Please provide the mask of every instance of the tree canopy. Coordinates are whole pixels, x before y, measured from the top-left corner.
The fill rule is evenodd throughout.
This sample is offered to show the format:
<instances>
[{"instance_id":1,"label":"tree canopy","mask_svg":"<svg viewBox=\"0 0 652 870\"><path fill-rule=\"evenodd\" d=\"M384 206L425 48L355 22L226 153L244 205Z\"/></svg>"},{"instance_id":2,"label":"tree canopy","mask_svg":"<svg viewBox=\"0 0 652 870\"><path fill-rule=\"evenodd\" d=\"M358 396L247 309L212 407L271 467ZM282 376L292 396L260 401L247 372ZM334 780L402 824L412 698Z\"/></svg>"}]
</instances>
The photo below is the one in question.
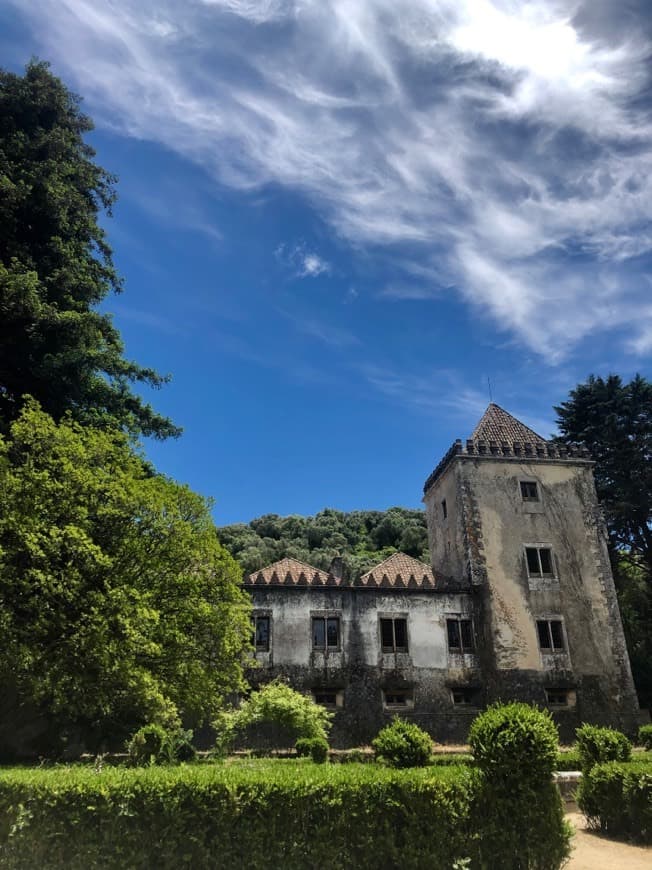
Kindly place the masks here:
<instances>
[{"instance_id":1,"label":"tree canopy","mask_svg":"<svg viewBox=\"0 0 652 870\"><path fill-rule=\"evenodd\" d=\"M46 63L31 62L23 77L0 69L0 315L0 427L17 418L25 395L31 395L57 421L67 412L92 425L117 425L133 433L164 437L178 435L180 430L168 419L158 414L131 389L135 382L157 388L168 379L124 358L122 340L109 315L96 309L109 293L121 291L121 282L115 270L106 236L98 221L102 211L110 215L115 199L115 178L94 162L95 152L84 138L94 126L80 108L80 101L50 71Z\"/></svg>"},{"instance_id":2,"label":"tree canopy","mask_svg":"<svg viewBox=\"0 0 652 870\"><path fill-rule=\"evenodd\" d=\"M0 747L10 745L17 733L39 732L34 723L40 717L47 725L46 747L76 739L91 747L103 739L122 739L144 722L161 722L180 716L190 726L211 720L225 695L243 688L241 664L250 642L250 601L240 587L241 569L219 544L206 500L186 488L150 470L122 432L90 428L65 417L58 425L30 400L6 437L0 437L0 633L3 649L0 680L5 696L0 707ZM15 704L6 703L13 692Z\"/></svg>"},{"instance_id":3,"label":"tree canopy","mask_svg":"<svg viewBox=\"0 0 652 870\"><path fill-rule=\"evenodd\" d=\"M285 557L295 558L327 571L335 555L343 557L344 577L353 580L398 550L430 563L425 515L424 511L393 507L386 511L355 511L347 513L328 508L309 518L295 515L283 517L273 514L264 515L246 524L236 524L218 528L221 542L239 562L247 574Z\"/></svg>"},{"instance_id":4,"label":"tree canopy","mask_svg":"<svg viewBox=\"0 0 652 870\"><path fill-rule=\"evenodd\" d=\"M621 558L626 558L644 569L652 580L652 384L638 374L627 384L618 375L610 375L605 379L593 376L570 392L569 399L555 409L563 442L586 445L596 463L595 477L598 496L605 510L611 545Z\"/></svg>"}]
</instances>

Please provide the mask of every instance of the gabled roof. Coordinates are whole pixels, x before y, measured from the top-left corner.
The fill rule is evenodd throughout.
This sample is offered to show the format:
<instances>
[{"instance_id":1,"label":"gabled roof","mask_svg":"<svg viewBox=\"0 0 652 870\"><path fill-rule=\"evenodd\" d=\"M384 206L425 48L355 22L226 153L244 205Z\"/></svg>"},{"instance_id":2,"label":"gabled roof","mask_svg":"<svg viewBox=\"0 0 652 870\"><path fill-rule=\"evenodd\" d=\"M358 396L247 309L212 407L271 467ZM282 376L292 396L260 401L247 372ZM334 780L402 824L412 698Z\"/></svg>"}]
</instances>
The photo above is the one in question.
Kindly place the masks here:
<instances>
[{"instance_id":1,"label":"gabled roof","mask_svg":"<svg viewBox=\"0 0 652 870\"><path fill-rule=\"evenodd\" d=\"M403 553L399 552L392 555L363 575L356 585L371 587L379 587L397 589L405 588L416 589L435 589L435 577L430 566Z\"/></svg>"},{"instance_id":2,"label":"gabled roof","mask_svg":"<svg viewBox=\"0 0 652 870\"><path fill-rule=\"evenodd\" d=\"M498 443L504 442L541 443L546 443L544 439L524 424L496 404L490 403L471 436L472 441L494 441Z\"/></svg>"},{"instance_id":3,"label":"gabled roof","mask_svg":"<svg viewBox=\"0 0 652 870\"><path fill-rule=\"evenodd\" d=\"M261 570L253 573L244 579L245 585L267 586L271 585L296 586L338 586L343 584L341 579L293 558L284 558Z\"/></svg>"}]
</instances>

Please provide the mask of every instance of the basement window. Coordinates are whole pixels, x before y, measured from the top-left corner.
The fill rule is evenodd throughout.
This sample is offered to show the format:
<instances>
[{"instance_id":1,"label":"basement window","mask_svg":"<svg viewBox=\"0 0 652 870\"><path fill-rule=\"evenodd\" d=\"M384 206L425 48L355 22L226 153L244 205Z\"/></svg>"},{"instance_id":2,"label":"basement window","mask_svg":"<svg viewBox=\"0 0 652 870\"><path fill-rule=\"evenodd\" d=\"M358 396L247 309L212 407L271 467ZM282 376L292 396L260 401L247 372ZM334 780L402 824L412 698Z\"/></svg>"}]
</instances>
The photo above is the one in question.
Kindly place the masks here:
<instances>
[{"instance_id":1,"label":"basement window","mask_svg":"<svg viewBox=\"0 0 652 870\"><path fill-rule=\"evenodd\" d=\"M405 618L381 618L380 621L382 652L387 653L408 652L407 621Z\"/></svg>"},{"instance_id":2,"label":"basement window","mask_svg":"<svg viewBox=\"0 0 652 870\"><path fill-rule=\"evenodd\" d=\"M454 706L477 706L478 691L477 689L468 687L459 687L451 689L451 695Z\"/></svg>"},{"instance_id":3,"label":"basement window","mask_svg":"<svg viewBox=\"0 0 652 870\"><path fill-rule=\"evenodd\" d=\"M340 643L340 621L339 617L312 617L312 629L313 649L320 650L339 649Z\"/></svg>"},{"instance_id":4,"label":"basement window","mask_svg":"<svg viewBox=\"0 0 652 870\"><path fill-rule=\"evenodd\" d=\"M385 690L383 693L384 706L388 708L405 708L413 706L413 694L412 690L408 689L406 690Z\"/></svg>"},{"instance_id":5,"label":"basement window","mask_svg":"<svg viewBox=\"0 0 652 870\"><path fill-rule=\"evenodd\" d=\"M569 706L569 691L566 689L545 689L546 694L547 704L552 707L565 707Z\"/></svg>"},{"instance_id":6,"label":"basement window","mask_svg":"<svg viewBox=\"0 0 652 870\"><path fill-rule=\"evenodd\" d=\"M270 648L270 623L271 621L269 616L262 616L254 615L252 619L254 627L254 644L256 652L267 652Z\"/></svg>"},{"instance_id":7,"label":"basement window","mask_svg":"<svg viewBox=\"0 0 652 870\"><path fill-rule=\"evenodd\" d=\"M551 548L546 546L526 546L525 550L528 573L529 578L554 578L553 557Z\"/></svg>"},{"instance_id":8,"label":"basement window","mask_svg":"<svg viewBox=\"0 0 652 870\"><path fill-rule=\"evenodd\" d=\"M520 481L520 489L522 500L525 502L539 502L539 497L538 486L536 482L532 481Z\"/></svg>"},{"instance_id":9,"label":"basement window","mask_svg":"<svg viewBox=\"0 0 652 870\"><path fill-rule=\"evenodd\" d=\"M343 706L343 692L341 689L317 688L312 691L314 702L325 707L334 709Z\"/></svg>"},{"instance_id":10,"label":"basement window","mask_svg":"<svg viewBox=\"0 0 652 870\"><path fill-rule=\"evenodd\" d=\"M465 618L449 618L446 620L447 628L448 648L450 652L458 653L469 652L473 652L474 648L472 625L471 619Z\"/></svg>"},{"instance_id":11,"label":"basement window","mask_svg":"<svg viewBox=\"0 0 652 870\"><path fill-rule=\"evenodd\" d=\"M556 652L565 650L564 635L562 621L558 619L548 619L544 620L537 620L537 630L540 649L545 652Z\"/></svg>"}]
</instances>

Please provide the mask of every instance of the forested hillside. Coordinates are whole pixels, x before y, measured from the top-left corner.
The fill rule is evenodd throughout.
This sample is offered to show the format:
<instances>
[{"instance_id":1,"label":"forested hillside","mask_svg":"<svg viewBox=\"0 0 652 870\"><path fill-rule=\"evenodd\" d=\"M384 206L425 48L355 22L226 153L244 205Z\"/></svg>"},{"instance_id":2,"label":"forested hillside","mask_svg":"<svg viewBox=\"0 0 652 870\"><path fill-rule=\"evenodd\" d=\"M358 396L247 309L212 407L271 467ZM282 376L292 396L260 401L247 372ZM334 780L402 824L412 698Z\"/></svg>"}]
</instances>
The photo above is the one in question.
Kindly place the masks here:
<instances>
[{"instance_id":1,"label":"forested hillside","mask_svg":"<svg viewBox=\"0 0 652 870\"><path fill-rule=\"evenodd\" d=\"M347 513L328 508L311 517L267 515L254 519L248 524L235 524L218 529L220 541L241 564L246 574L266 566L283 557L293 557L327 571L334 556L344 556L344 577L354 579L394 552L401 551L429 563L429 556L425 516L424 511L394 507L384 511L355 511Z\"/></svg>"}]
</instances>

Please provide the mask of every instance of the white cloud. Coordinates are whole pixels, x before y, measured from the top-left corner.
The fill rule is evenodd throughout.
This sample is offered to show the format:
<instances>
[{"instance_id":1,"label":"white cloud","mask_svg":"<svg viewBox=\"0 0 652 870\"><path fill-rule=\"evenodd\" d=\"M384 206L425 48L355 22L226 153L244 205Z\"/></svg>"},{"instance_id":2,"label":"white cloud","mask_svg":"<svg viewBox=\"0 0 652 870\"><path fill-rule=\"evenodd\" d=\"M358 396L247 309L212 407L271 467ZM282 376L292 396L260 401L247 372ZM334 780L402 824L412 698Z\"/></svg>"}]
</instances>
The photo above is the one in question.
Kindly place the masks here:
<instances>
[{"instance_id":1,"label":"white cloud","mask_svg":"<svg viewBox=\"0 0 652 870\"><path fill-rule=\"evenodd\" d=\"M278 247L274 253L277 259L282 263L291 268L296 277L305 278L309 278L316 277L322 274L330 272L331 268L330 264L323 258L315 252L308 250L304 242L293 246L283 244Z\"/></svg>"},{"instance_id":2,"label":"white cloud","mask_svg":"<svg viewBox=\"0 0 652 870\"><path fill-rule=\"evenodd\" d=\"M410 0L195 0L181 5L168 0L116 0L109 6L81 0L14 0L17 10L30 19L43 51L86 97L97 120L129 135L155 140L201 164L222 184L248 189L271 183L301 191L341 235L355 244L391 246L399 260L406 242L416 267L439 275L473 306L550 361L559 361L578 340L615 326L626 334L632 353L650 353L647 325L639 319L648 288L636 279L643 267L634 259L652 253L652 128L649 102L644 101L652 42L643 3L624 17L616 0ZM316 252L305 250L292 263L297 275L314 278L330 267Z\"/></svg>"}]
</instances>

